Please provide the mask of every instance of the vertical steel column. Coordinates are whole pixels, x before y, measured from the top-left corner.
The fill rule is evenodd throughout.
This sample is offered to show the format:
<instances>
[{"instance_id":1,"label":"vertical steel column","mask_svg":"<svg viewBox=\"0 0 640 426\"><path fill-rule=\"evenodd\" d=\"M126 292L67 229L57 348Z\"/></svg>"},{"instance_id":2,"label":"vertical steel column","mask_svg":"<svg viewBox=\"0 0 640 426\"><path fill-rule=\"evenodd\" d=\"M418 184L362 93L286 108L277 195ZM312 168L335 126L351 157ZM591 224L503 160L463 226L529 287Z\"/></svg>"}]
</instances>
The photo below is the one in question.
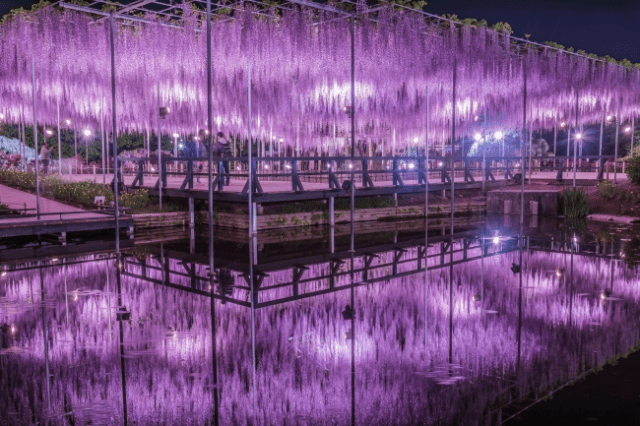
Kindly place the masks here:
<instances>
[{"instance_id":1,"label":"vertical steel column","mask_svg":"<svg viewBox=\"0 0 640 426\"><path fill-rule=\"evenodd\" d=\"M456 111L457 107L456 98L457 68L457 59L454 55L452 70L452 116L451 153L451 185L450 194L451 198L450 207L451 211L450 240L451 250L450 255L449 278L449 364L452 364L453 350L452 346L453 332L453 281L454 241L455 191L455 173L454 150L456 123Z\"/></svg>"},{"instance_id":2,"label":"vertical steel column","mask_svg":"<svg viewBox=\"0 0 640 426\"><path fill-rule=\"evenodd\" d=\"M524 147L526 142L527 128L527 69L526 62L523 62L523 125L521 141L521 171L522 175L521 184L521 203L520 220L520 224L521 230L524 225L524 197L525 175L526 170L525 165L525 152Z\"/></svg>"},{"instance_id":3,"label":"vertical steel column","mask_svg":"<svg viewBox=\"0 0 640 426\"><path fill-rule=\"evenodd\" d=\"M35 60L36 59L32 58L32 90L33 112L33 127L34 137L35 159L36 202L36 209L37 219L40 220L40 190L39 173L38 132L37 122L36 101L36 91L35 68Z\"/></svg>"},{"instance_id":4,"label":"vertical steel column","mask_svg":"<svg viewBox=\"0 0 640 426\"><path fill-rule=\"evenodd\" d=\"M102 186L104 190L106 182L105 167L105 140L104 133L105 129L104 124L104 99L102 96L101 101L101 108L100 106L101 114L101 152L102 174L103 181Z\"/></svg>"},{"instance_id":5,"label":"vertical steel column","mask_svg":"<svg viewBox=\"0 0 640 426\"><path fill-rule=\"evenodd\" d=\"M557 149L556 151L557 145L557 123L554 123L554 134L553 149L554 155L553 166L554 170L556 166L556 162L555 158L557 154Z\"/></svg>"},{"instance_id":6,"label":"vertical steel column","mask_svg":"<svg viewBox=\"0 0 640 426\"><path fill-rule=\"evenodd\" d=\"M156 107L157 115L157 145L158 167L158 183L159 205L159 209L162 210L162 196L163 178L162 174L163 170L163 167L161 151L161 143L160 106L160 94L159 83L157 86L157 109Z\"/></svg>"},{"instance_id":7,"label":"vertical steel column","mask_svg":"<svg viewBox=\"0 0 640 426\"><path fill-rule=\"evenodd\" d=\"M602 174L602 169L604 165L604 163L602 159L603 135L604 129L605 116L603 112L603 117L601 121L599 138L598 165L598 178L603 175Z\"/></svg>"},{"instance_id":8,"label":"vertical steel column","mask_svg":"<svg viewBox=\"0 0 640 426\"><path fill-rule=\"evenodd\" d=\"M247 144L248 158L248 200L249 222L249 236L252 237L255 233L255 229L253 229L253 192L254 188L253 183L252 144L251 121L252 112L251 107L252 100L251 93L252 76L251 75L251 61L249 61L248 66L247 82L248 84L248 115L247 120L248 140Z\"/></svg>"},{"instance_id":9,"label":"vertical steel column","mask_svg":"<svg viewBox=\"0 0 640 426\"><path fill-rule=\"evenodd\" d=\"M424 280L424 293L425 303L424 307L425 327L425 345L427 344L428 338L427 320L428 285L429 278L428 267L428 230L429 194L429 147L430 125L430 91L427 85L425 105L426 110L425 141L425 164L424 168L425 172L425 205L424 203L425 213L424 224L425 228L424 233L424 262L425 267ZM384 157L384 152L382 154Z\"/></svg>"},{"instance_id":10,"label":"vertical steel column","mask_svg":"<svg viewBox=\"0 0 640 426\"><path fill-rule=\"evenodd\" d=\"M211 292L211 306L213 349L213 382L217 385L217 359L215 347L215 299L213 295L215 291L214 284L215 263L214 256L214 228L213 205L213 173L212 169L213 159L213 150L212 141L213 133L212 126L213 122L212 115L212 54L211 31L211 0L207 0L206 5L206 15L207 23L206 27L207 47L207 123L208 133L207 137L209 146L208 153L208 210L209 232L209 285ZM214 387L214 424L219 425L219 399L218 388Z\"/></svg>"},{"instance_id":11,"label":"vertical steel column","mask_svg":"<svg viewBox=\"0 0 640 426\"><path fill-rule=\"evenodd\" d=\"M577 187L576 186L576 181L577 163L578 159L577 155L578 145L577 147L578 141L578 136L579 128L578 130L579 112L579 90L580 89L576 88L576 116L574 137L573 168L573 188Z\"/></svg>"},{"instance_id":12,"label":"vertical steel column","mask_svg":"<svg viewBox=\"0 0 640 426\"><path fill-rule=\"evenodd\" d=\"M114 193L115 215L115 227L116 253L120 253L120 239L119 216L119 198L118 189L119 185L118 178L118 163L119 165L117 149L116 106L116 91L115 68L115 51L114 20L113 11L110 14L110 43L111 65L112 118L113 157L114 161Z\"/></svg>"},{"instance_id":13,"label":"vertical steel column","mask_svg":"<svg viewBox=\"0 0 640 426\"><path fill-rule=\"evenodd\" d=\"M351 238L350 249L353 253L355 249L354 235L355 223L355 166L354 162L355 150L355 113L356 109L355 100L355 15L352 15L350 28L351 44L351 86L350 90L351 104L351 162L352 166L351 170L350 203Z\"/></svg>"},{"instance_id":14,"label":"vertical steel column","mask_svg":"<svg viewBox=\"0 0 640 426\"><path fill-rule=\"evenodd\" d=\"M620 109L622 101L621 95L618 100L617 108L616 123L615 141L614 164L614 182L617 182L617 167L618 153L619 139L620 117Z\"/></svg>"},{"instance_id":15,"label":"vertical steel column","mask_svg":"<svg viewBox=\"0 0 640 426\"><path fill-rule=\"evenodd\" d=\"M635 118L636 117L632 116L631 121L631 138L630 151L630 155L633 156L634 146L635 125Z\"/></svg>"},{"instance_id":16,"label":"vertical steel column","mask_svg":"<svg viewBox=\"0 0 640 426\"><path fill-rule=\"evenodd\" d=\"M61 132L60 111L60 105L59 96L57 99L57 128L58 150L58 155L59 159L58 168L58 174L61 175L62 173L61 149Z\"/></svg>"},{"instance_id":17,"label":"vertical steel column","mask_svg":"<svg viewBox=\"0 0 640 426\"><path fill-rule=\"evenodd\" d=\"M74 162L76 167L75 168L75 174L78 174L78 165L77 160L78 156L77 145L77 125L75 125L73 130L74 132Z\"/></svg>"}]
</instances>

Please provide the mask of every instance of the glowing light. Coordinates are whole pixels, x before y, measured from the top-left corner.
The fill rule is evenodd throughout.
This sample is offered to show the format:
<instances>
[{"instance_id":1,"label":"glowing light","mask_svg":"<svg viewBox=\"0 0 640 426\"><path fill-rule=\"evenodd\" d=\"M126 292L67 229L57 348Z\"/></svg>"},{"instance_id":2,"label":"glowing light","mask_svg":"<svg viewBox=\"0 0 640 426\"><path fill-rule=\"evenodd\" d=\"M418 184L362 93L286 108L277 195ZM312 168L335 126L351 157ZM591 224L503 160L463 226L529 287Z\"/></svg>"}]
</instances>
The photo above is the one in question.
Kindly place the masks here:
<instances>
[{"instance_id":1,"label":"glowing light","mask_svg":"<svg viewBox=\"0 0 640 426\"><path fill-rule=\"evenodd\" d=\"M479 133L475 133L474 138L475 141L480 141L482 139L482 135Z\"/></svg>"},{"instance_id":2,"label":"glowing light","mask_svg":"<svg viewBox=\"0 0 640 426\"><path fill-rule=\"evenodd\" d=\"M613 121L614 117L612 115L608 115L606 119L608 121Z\"/></svg>"},{"instance_id":3,"label":"glowing light","mask_svg":"<svg viewBox=\"0 0 640 426\"><path fill-rule=\"evenodd\" d=\"M180 142L178 146L180 149L184 148L184 145L181 143Z\"/></svg>"},{"instance_id":4,"label":"glowing light","mask_svg":"<svg viewBox=\"0 0 640 426\"><path fill-rule=\"evenodd\" d=\"M496 131L494 135L496 139L502 139L504 136L504 134L500 131Z\"/></svg>"},{"instance_id":5,"label":"glowing light","mask_svg":"<svg viewBox=\"0 0 640 426\"><path fill-rule=\"evenodd\" d=\"M4 120L5 116L3 113L0 113L0 120Z\"/></svg>"},{"instance_id":6,"label":"glowing light","mask_svg":"<svg viewBox=\"0 0 640 426\"><path fill-rule=\"evenodd\" d=\"M70 126L72 122L70 119L66 119L64 122L65 125Z\"/></svg>"},{"instance_id":7,"label":"glowing light","mask_svg":"<svg viewBox=\"0 0 640 426\"><path fill-rule=\"evenodd\" d=\"M438 165L440 167L442 167L444 165L443 162L439 162Z\"/></svg>"},{"instance_id":8,"label":"glowing light","mask_svg":"<svg viewBox=\"0 0 640 426\"><path fill-rule=\"evenodd\" d=\"M479 121L479 116L477 115L475 116L474 117L474 121L477 121L475 122Z\"/></svg>"},{"instance_id":9,"label":"glowing light","mask_svg":"<svg viewBox=\"0 0 640 426\"><path fill-rule=\"evenodd\" d=\"M349 169L353 169L353 164L349 164L348 167Z\"/></svg>"},{"instance_id":10,"label":"glowing light","mask_svg":"<svg viewBox=\"0 0 640 426\"><path fill-rule=\"evenodd\" d=\"M264 165L264 169L267 170L269 170L269 165Z\"/></svg>"},{"instance_id":11,"label":"glowing light","mask_svg":"<svg viewBox=\"0 0 640 426\"><path fill-rule=\"evenodd\" d=\"M87 137L91 136L92 135L92 131L88 129L85 129L83 132L84 136Z\"/></svg>"},{"instance_id":12,"label":"glowing light","mask_svg":"<svg viewBox=\"0 0 640 426\"><path fill-rule=\"evenodd\" d=\"M2 271L0 274L1 277L3 277L7 275L7 272L6 271Z\"/></svg>"},{"instance_id":13,"label":"glowing light","mask_svg":"<svg viewBox=\"0 0 640 426\"><path fill-rule=\"evenodd\" d=\"M415 168L415 164L411 163L408 165L409 170L410 169L414 169Z\"/></svg>"},{"instance_id":14,"label":"glowing light","mask_svg":"<svg viewBox=\"0 0 640 426\"><path fill-rule=\"evenodd\" d=\"M73 299L75 301L79 300L78 299L78 293L76 292L74 292Z\"/></svg>"},{"instance_id":15,"label":"glowing light","mask_svg":"<svg viewBox=\"0 0 640 426\"><path fill-rule=\"evenodd\" d=\"M566 123L565 122L561 122L560 125L561 129L562 128L566 127Z\"/></svg>"},{"instance_id":16,"label":"glowing light","mask_svg":"<svg viewBox=\"0 0 640 426\"><path fill-rule=\"evenodd\" d=\"M58 260L58 258L55 258L51 259L51 262L57 262Z\"/></svg>"},{"instance_id":17,"label":"glowing light","mask_svg":"<svg viewBox=\"0 0 640 426\"><path fill-rule=\"evenodd\" d=\"M54 132L52 130L48 129L44 132L49 136L52 136Z\"/></svg>"},{"instance_id":18,"label":"glowing light","mask_svg":"<svg viewBox=\"0 0 640 426\"><path fill-rule=\"evenodd\" d=\"M282 143L283 141L284 143L284 139L282 138L278 141Z\"/></svg>"},{"instance_id":19,"label":"glowing light","mask_svg":"<svg viewBox=\"0 0 640 426\"><path fill-rule=\"evenodd\" d=\"M581 133L577 133L575 136L576 139L579 140L582 138L582 134Z\"/></svg>"},{"instance_id":20,"label":"glowing light","mask_svg":"<svg viewBox=\"0 0 640 426\"><path fill-rule=\"evenodd\" d=\"M179 136L179 134L178 133L174 133L173 136L174 138L178 138Z\"/></svg>"},{"instance_id":21,"label":"glowing light","mask_svg":"<svg viewBox=\"0 0 640 426\"><path fill-rule=\"evenodd\" d=\"M624 130L625 133L629 133L631 131L631 127L626 127Z\"/></svg>"},{"instance_id":22,"label":"glowing light","mask_svg":"<svg viewBox=\"0 0 640 426\"><path fill-rule=\"evenodd\" d=\"M11 325L11 326L10 330L11 334L16 334L17 330L15 326L16 325Z\"/></svg>"},{"instance_id":23,"label":"glowing light","mask_svg":"<svg viewBox=\"0 0 640 426\"><path fill-rule=\"evenodd\" d=\"M494 236L492 240L493 244L499 244L500 240L500 237L498 236Z\"/></svg>"},{"instance_id":24,"label":"glowing light","mask_svg":"<svg viewBox=\"0 0 640 426\"><path fill-rule=\"evenodd\" d=\"M286 164L285 167L287 169L291 169L291 166L288 164Z\"/></svg>"},{"instance_id":25,"label":"glowing light","mask_svg":"<svg viewBox=\"0 0 640 426\"><path fill-rule=\"evenodd\" d=\"M418 143L419 139L420 138L416 137L413 139L413 143L416 144Z\"/></svg>"},{"instance_id":26,"label":"glowing light","mask_svg":"<svg viewBox=\"0 0 640 426\"><path fill-rule=\"evenodd\" d=\"M564 272L564 270L560 268L558 268L557 270L556 268L555 275L558 277L562 277Z\"/></svg>"}]
</instances>

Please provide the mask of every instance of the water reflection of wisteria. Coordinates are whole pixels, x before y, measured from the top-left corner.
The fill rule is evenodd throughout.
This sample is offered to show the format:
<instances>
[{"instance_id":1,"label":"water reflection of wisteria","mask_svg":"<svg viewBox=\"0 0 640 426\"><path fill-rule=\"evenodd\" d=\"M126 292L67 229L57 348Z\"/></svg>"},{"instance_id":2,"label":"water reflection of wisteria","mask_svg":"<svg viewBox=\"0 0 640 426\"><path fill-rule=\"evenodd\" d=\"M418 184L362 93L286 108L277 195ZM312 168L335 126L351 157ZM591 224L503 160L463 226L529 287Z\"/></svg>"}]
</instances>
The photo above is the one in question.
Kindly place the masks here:
<instances>
[{"instance_id":1,"label":"water reflection of wisteria","mask_svg":"<svg viewBox=\"0 0 640 426\"><path fill-rule=\"evenodd\" d=\"M476 244L452 256L456 263L450 276L450 253L440 257L441 244L429 246L429 282L425 289L423 272L416 272L419 247L408 248L401 256L408 261L392 266L396 251L355 258L356 282L353 301L348 290L329 291L324 294L268 305L256 310L254 355L251 342L252 326L248 307L213 299L205 295L209 282L189 276L206 277L206 267L158 255L125 259L117 271L115 259L95 256L42 263L43 268L9 271L1 279L0 319L9 326L2 334L0 387L11 390L0 395L0 407L9 414L7 423L33 423L47 418L51 424L124 424L122 365L124 369L127 421L137 424L204 424L213 421L217 400L221 424L350 424L353 404L357 424L478 424L499 419L500 408L514 398L534 399L632 346L638 338L637 273L611 257L524 249L522 266L523 288L519 290L519 277L511 268L519 261L518 252L491 247L483 252ZM270 271L262 280L261 304L292 296L292 270ZM326 288L332 262L304 266L299 279L298 295ZM249 302L248 282L241 271L231 271L235 297ZM349 287L351 262L346 258L337 268L334 285L337 289ZM127 274L141 274L144 267L155 282L136 279ZM119 297L129 315L118 314ZM344 312L353 303L355 319ZM202 294L188 292L194 285Z\"/></svg>"}]
</instances>

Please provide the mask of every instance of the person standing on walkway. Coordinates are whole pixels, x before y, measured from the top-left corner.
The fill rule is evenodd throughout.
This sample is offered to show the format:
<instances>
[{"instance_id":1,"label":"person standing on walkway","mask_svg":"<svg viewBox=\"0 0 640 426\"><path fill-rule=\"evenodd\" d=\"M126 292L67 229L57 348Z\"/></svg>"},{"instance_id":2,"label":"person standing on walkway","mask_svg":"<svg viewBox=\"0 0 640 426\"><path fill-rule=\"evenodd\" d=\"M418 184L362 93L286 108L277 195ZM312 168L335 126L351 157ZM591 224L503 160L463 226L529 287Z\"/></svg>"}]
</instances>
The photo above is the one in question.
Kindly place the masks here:
<instances>
[{"instance_id":1,"label":"person standing on walkway","mask_svg":"<svg viewBox=\"0 0 640 426\"><path fill-rule=\"evenodd\" d=\"M48 147L47 143L44 143L41 149L40 154L40 161L42 162L43 168L43 173L48 175L49 171L49 167L51 156L51 154L54 148L53 147L49 148Z\"/></svg>"},{"instance_id":2,"label":"person standing on walkway","mask_svg":"<svg viewBox=\"0 0 640 426\"><path fill-rule=\"evenodd\" d=\"M232 156L232 154L229 143L224 136L224 132L217 132L217 141L214 147L214 156L219 157L228 158ZM230 177L229 160L218 162L221 164L225 174L221 177L224 182L224 176L226 176L226 185L230 185Z\"/></svg>"}]
</instances>

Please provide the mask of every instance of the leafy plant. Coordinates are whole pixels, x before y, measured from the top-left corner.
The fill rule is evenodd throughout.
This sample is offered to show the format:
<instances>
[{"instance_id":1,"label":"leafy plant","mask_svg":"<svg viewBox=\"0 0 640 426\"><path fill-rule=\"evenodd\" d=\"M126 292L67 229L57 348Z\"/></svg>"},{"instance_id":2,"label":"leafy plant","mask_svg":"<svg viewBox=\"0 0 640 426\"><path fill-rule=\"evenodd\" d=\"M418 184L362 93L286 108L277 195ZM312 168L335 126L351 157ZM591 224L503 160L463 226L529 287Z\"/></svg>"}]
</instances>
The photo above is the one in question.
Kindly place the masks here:
<instances>
[{"instance_id":1,"label":"leafy plant","mask_svg":"<svg viewBox=\"0 0 640 426\"><path fill-rule=\"evenodd\" d=\"M586 193L581 188L574 188L563 191L562 198L564 213L566 218L571 220L588 216L589 210L589 205Z\"/></svg>"},{"instance_id":2,"label":"leafy plant","mask_svg":"<svg viewBox=\"0 0 640 426\"><path fill-rule=\"evenodd\" d=\"M627 163L626 169L626 173L629 179L632 183L636 185L640 185L640 155L635 155L629 159Z\"/></svg>"},{"instance_id":3,"label":"leafy plant","mask_svg":"<svg viewBox=\"0 0 640 426\"><path fill-rule=\"evenodd\" d=\"M609 199L615 195L616 191L616 190L613 184L609 181L605 180L606 181L602 181L597 184L597 188L601 196L606 199Z\"/></svg>"}]
</instances>

